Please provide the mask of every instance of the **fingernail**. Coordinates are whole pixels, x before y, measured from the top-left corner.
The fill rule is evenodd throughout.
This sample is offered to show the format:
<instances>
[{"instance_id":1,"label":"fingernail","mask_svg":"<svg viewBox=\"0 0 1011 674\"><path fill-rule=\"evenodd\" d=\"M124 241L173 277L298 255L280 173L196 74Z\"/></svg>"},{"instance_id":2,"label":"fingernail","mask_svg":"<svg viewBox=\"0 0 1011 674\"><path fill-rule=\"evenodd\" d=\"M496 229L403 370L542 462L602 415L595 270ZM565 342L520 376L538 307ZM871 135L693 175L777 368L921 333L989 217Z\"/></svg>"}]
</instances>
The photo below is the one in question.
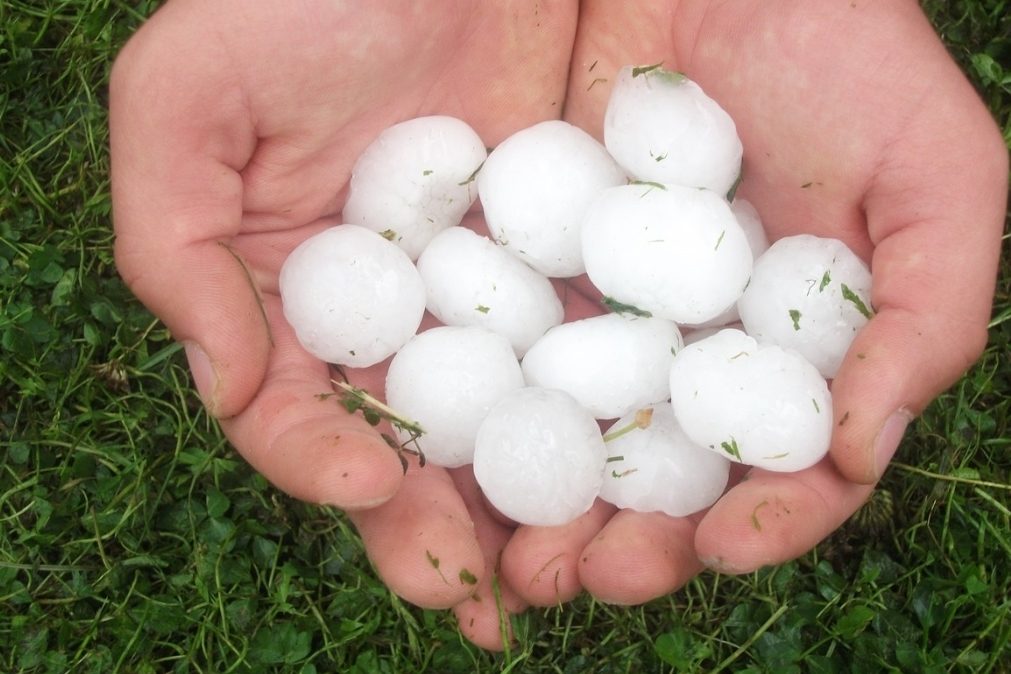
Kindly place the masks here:
<instances>
[{"instance_id":1,"label":"fingernail","mask_svg":"<svg viewBox=\"0 0 1011 674\"><path fill-rule=\"evenodd\" d=\"M876 473L876 477L880 479L895 453L913 416L907 409L901 408L888 417L875 438L873 448Z\"/></svg>"},{"instance_id":2,"label":"fingernail","mask_svg":"<svg viewBox=\"0 0 1011 674\"><path fill-rule=\"evenodd\" d=\"M727 564L723 558L719 557L710 557L700 559L701 563L708 569L715 572L726 575L736 575L734 570Z\"/></svg>"},{"instance_id":3,"label":"fingernail","mask_svg":"<svg viewBox=\"0 0 1011 674\"><path fill-rule=\"evenodd\" d=\"M212 415L217 405L217 399L219 379L215 370L207 354L196 342L186 341L183 345L196 389L202 401Z\"/></svg>"}]
</instances>

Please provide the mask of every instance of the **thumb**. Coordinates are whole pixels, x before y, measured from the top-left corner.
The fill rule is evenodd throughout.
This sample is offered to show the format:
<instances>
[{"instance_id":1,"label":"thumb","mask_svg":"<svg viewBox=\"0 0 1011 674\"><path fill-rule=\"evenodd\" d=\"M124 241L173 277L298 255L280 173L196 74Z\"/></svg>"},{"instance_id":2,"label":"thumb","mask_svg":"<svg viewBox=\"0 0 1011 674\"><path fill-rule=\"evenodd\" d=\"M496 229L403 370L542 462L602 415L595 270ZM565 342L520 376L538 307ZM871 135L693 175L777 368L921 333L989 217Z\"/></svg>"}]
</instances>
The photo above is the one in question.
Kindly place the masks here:
<instances>
[{"instance_id":1,"label":"thumb","mask_svg":"<svg viewBox=\"0 0 1011 674\"><path fill-rule=\"evenodd\" d=\"M872 261L872 303L877 313L856 337L832 386L836 424L831 455L841 473L852 482L871 483L880 478L897 447L908 422L971 366L985 347L1000 250L1002 224L1006 206L1008 166L1006 149L989 116L966 82L960 96L944 96L908 125L904 137L889 148L864 202L869 233L875 245Z\"/></svg>"},{"instance_id":2,"label":"thumb","mask_svg":"<svg viewBox=\"0 0 1011 674\"><path fill-rule=\"evenodd\" d=\"M239 230L242 211L242 181L239 171L253 153L254 138L239 88L220 65L229 61L214 56L216 42L212 37L177 28L169 6L155 15L132 39L117 58L110 81L111 173L117 268L133 292L184 343L198 390L210 412L228 418L246 407L264 377L271 340L255 284L243 262L226 244Z\"/></svg>"}]
</instances>

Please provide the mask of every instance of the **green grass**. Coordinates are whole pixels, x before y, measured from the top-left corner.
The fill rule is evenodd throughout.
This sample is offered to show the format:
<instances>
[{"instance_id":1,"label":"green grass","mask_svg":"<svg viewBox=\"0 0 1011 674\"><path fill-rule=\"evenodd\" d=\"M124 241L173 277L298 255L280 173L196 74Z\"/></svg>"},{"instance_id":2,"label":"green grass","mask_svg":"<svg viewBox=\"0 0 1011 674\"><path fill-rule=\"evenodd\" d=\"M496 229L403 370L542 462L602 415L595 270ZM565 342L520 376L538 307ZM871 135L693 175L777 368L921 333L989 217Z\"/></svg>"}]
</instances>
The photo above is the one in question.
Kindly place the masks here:
<instances>
[{"instance_id":1,"label":"green grass","mask_svg":"<svg viewBox=\"0 0 1011 674\"><path fill-rule=\"evenodd\" d=\"M194 400L180 349L119 282L111 258L105 89L109 65L118 48L156 3L109 0L0 0L0 621L0 672L164 672L288 671L297 672L590 672L730 671L763 672L1011 672L1011 435L1008 394L1011 389L1011 246L1007 236L988 349L978 364L916 422L869 507L813 552L790 564L740 578L702 574L679 593L639 608L617 609L584 598L557 609L530 612L517 620L521 643L507 655L489 655L463 643L449 614L410 608L389 594L370 571L358 541L338 513L297 503L279 494L239 460ZM937 29L987 102L1011 143L1011 5L994 0L926 2Z\"/></svg>"}]
</instances>

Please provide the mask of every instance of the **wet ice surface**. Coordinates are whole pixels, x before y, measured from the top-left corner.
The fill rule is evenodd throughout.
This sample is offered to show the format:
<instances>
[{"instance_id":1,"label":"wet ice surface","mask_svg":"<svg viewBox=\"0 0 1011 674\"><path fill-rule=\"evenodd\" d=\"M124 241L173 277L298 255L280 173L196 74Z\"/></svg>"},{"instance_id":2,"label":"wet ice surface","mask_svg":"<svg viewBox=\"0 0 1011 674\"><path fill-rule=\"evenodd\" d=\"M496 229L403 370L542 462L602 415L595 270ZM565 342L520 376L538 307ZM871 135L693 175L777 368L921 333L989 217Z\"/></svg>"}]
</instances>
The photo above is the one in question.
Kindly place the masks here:
<instances>
[{"instance_id":1,"label":"wet ice surface","mask_svg":"<svg viewBox=\"0 0 1011 674\"><path fill-rule=\"evenodd\" d=\"M607 452L598 425L590 413L564 392L536 387L526 387L508 394L491 410L478 430L473 467L475 476L486 497L503 514L523 524L553 526L567 523L589 510L601 487Z\"/></svg>"},{"instance_id":2,"label":"wet ice surface","mask_svg":"<svg viewBox=\"0 0 1011 674\"><path fill-rule=\"evenodd\" d=\"M732 188L739 177L743 150L733 119L696 84L680 74L659 68L646 71L627 66L620 70L609 100L604 119L604 136L607 149L630 175L640 180L707 188L723 196Z\"/></svg>"},{"instance_id":3,"label":"wet ice surface","mask_svg":"<svg viewBox=\"0 0 1011 674\"><path fill-rule=\"evenodd\" d=\"M583 226L583 257L590 280L605 295L658 317L681 323L698 324L714 318L737 301L748 282L752 267L752 253L746 236L725 200L711 191L673 185L661 186L633 184L605 190L594 202Z\"/></svg>"},{"instance_id":4,"label":"wet ice surface","mask_svg":"<svg viewBox=\"0 0 1011 674\"><path fill-rule=\"evenodd\" d=\"M433 236L449 226L458 225L477 196L477 187L473 176L487 156L485 146L474 130L461 120L445 116L426 116L405 121L386 129L360 155L353 168L348 198L343 210L344 222L360 225L381 233L402 248L414 261Z\"/></svg>"},{"instance_id":5,"label":"wet ice surface","mask_svg":"<svg viewBox=\"0 0 1011 674\"><path fill-rule=\"evenodd\" d=\"M794 349L811 361L826 378L833 378L837 373L845 354L860 328L867 323L870 312L871 275L866 265L841 241L809 235L797 235L778 240L755 263L751 282L738 303L741 320L747 332L760 341Z\"/></svg>"},{"instance_id":6,"label":"wet ice surface","mask_svg":"<svg viewBox=\"0 0 1011 674\"><path fill-rule=\"evenodd\" d=\"M711 506L722 495L728 480L730 463L728 459L692 442L678 424L670 405L664 402L643 409L649 410L649 421L645 428L635 426L639 412L633 412L611 425L604 437L634 425L632 430L606 442L609 456L600 498L617 506L644 512L660 511L675 517L686 516Z\"/></svg>"},{"instance_id":7,"label":"wet ice surface","mask_svg":"<svg viewBox=\"0 0 1011 674\"><path fill-rule=\"evenodd\" d=\"M479 192L484 214L492 237L539 272L549 277L571 277L584 273L580 239L581 224L591 200L604 188L625 184L626 176L599 142L579 128L560 120L549 120L519 131L498 145L490 154L478 176Z\"/></svg>"},{"instance_id":8,"label":"wet ice surface","mask_svg":"<svg viewBox=\"0 0 1011 674\"><path fill-rule=\"evenodd\" d=\"M425 307L425 290L420 276L408 257L402 250L375 232L355 225L340 225L323 231L304 241L287 257L280 272L279 285L285 318L293 328L299 341L307 351L324 361L355 367L365 367L380 362L394 353L414 335L420 323Z\"/></svg>"},{"instance_id":9,"label":"wet ice surface","mask_svg":"<svg viewBox=\"0 0 1011 674\"><path fill-rule=\"evenodd\" d=\"M672 321L615 314L608 314L567 323L553 328L537 341L524 357L522 367L527 384L563 390L573 396L598 419L614 419L640 407L669 398L668 372L675 354L682 346L681 334Z\"/></svg>"},{"instance_id":10,"label":"wet ice surface","mask_svg":"<svg viewBox=\"0 0 1011 674\"><path fill-rule=\"evenodd\" d=\"M406 418L419 424L424 432L417 442L429 462L435 465L457 467L472 462L477 429L490 409L507 393L524 385L519 364L507 339L481 327L439 326L416 335L393 357L386 379L387 404ZM407 442L411 435L401 429L395 429L401 442Z\"/></svg>"},{"instance_id":11,"label":"wet ice surface","mask_svg":"<svg viewBox=\"0 0 1011 674\"><path fill-rule=\"evenodd\" d=\"M796 352L771 345L761 345L739 330L727 329L687 346L678 354L670 371L671 401L676 417L687 435L695 442L735 461L776 471L796 471L813 465L827 453L832 431L832 403L826 382L817 369Z\"/></svg>"},{"instance_id":12,"label":"wet ice surface","mask_svg":"<svg viewBox=\"0 0 1011 674\"><path fill-rule=\"evenodd\" d=\"M548 329L563 322L563 307L549 280L488 239L462 227L453 227L442 232L434 238L418 260L417 266L426 288L428 310L442 322L451 325L480 325L507 337L519 357Z\"/></svg>"}]
</instances>

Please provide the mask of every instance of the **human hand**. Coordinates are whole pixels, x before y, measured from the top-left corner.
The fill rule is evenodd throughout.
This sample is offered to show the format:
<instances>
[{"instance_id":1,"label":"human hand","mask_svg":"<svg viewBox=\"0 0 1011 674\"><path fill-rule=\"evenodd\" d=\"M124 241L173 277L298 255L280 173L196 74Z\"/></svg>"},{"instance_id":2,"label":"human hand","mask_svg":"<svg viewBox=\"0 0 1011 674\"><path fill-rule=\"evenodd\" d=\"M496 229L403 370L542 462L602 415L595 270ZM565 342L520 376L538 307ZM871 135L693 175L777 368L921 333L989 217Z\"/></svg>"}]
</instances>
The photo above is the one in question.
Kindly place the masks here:
<instances>
[{"instance_id":1,"label":"human hand","mask_svg":"<svg viewBox=\"0 0 1011 674\"><path fill-rule=\"evenodd\" d=\"M908 422L970 366L984 347L996 273L1006 195L1007 153L989 114L938 39L916 3L909 0L834 3L683 0L632 4L582 2L565 117L599 137L610 84L601 81L626 63L659 63L694 79L734 117L745 148L744 179L739 191L760 210L771 240L803 232L842 239L872 266L874 317L859 334L832 386L836 424L829 459L793 475L753 469L704 515L681 519L609 509L602 504L563 531L520 529L503 551L504 576L528 603L547 605L573 597L583 588L605 602L640 603L676 589L706 566L725 573L743 573L801 556L839 526L862 504L886 467Z\"/></svg>"},{"instance_id":2,"label":"human hand","mask_svg":"<svg viewBox=\"0 0 1011 674\"><path fill-rule=\"evenodd\" d=\"M111 84L112 183L117 264L128 285L185 346L196 386L207 408L245 459L279 488L299 499L348 508L381 577L398 594L421 607L451 607L476 591L491 596L485 560L495 561L507 530L488 528L476 507L474 523L466 510L478 493L464 480L459 490L448 472L431 466L403 474L399 459L369 424L317 395L331 390L329 368L300 349L280 311L276 276L284 258L300 241L338 221L353 161L381 129L407 118L436 113L464 118L491 145L515 130L560 114L575 22L575 6L519 3L370 3L358 10L323 1L284 4L177 0L164 6L133 38L116 61ZM494 601L462 609L461 629L481 644L499 640ZM374 392L383 390L381 368L350 374L352 382Z\"/></svg>"}]
</instances>

